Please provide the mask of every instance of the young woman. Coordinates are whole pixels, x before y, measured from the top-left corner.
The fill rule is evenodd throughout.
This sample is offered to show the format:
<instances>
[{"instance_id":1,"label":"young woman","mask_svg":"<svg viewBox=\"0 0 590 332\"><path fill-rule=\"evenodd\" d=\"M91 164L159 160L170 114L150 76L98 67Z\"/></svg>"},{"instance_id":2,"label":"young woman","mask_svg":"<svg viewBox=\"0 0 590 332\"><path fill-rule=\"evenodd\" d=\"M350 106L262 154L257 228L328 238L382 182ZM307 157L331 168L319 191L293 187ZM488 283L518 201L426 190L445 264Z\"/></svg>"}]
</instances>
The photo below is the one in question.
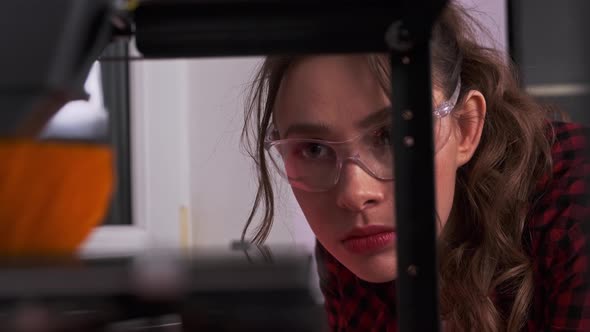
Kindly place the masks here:
<instances>
[{"instance_id":1,"label":"young woman","mask_svg":"<svg viewBox=\"0 0 590 332\"><path fill-rule=\"evenodd\" d=\"M473 21L463 9L452 5L443 14L434 28L432 45L436 202L438 231L441 313L446 331L590 331L590 275L588 221L590 208L586 197L590 167L588 162L586 130L577 125L549 121L547 112L520 89L511 69L501 54L478 43ZM269 57L261 68L243 134L253 144L251 152L259 171L259 190L244 235L261 205L264 219L251 241L262 243L270 231L274 211L271 175L276 171L287 180L318 241L316 254L329 323L333 331L396 331L395 289L396 269L394 197L390 137L388 60L384 55L363 55L291 57Z\"/></svg>"}]
</instances>

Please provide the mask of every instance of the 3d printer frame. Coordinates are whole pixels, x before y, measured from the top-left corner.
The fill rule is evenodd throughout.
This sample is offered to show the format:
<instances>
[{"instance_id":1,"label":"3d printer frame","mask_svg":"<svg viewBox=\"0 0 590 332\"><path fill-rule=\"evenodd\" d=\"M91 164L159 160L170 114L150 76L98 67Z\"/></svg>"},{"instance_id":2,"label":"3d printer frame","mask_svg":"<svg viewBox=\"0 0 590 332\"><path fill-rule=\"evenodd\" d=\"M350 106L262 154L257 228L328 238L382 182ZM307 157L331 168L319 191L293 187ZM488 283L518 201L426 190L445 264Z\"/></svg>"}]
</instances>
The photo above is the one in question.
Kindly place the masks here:
<instances>
[{"instance_id":1,"label":"3d printer frame","mask_svg":"<svg viewBox=\"0 0 590 332\"><path fill-rule=\"evenodd\" d=\"M128 37L134 35L138 49L145 58L173 58L286 54L360 53L389 53L392 72L391 91L395 173L398 272L397 285L397 310L399 331L440 331L437 277L436 230L434 187L430 38L433 25L448 0L148 0L140 1L124 15L114 10L107 10L109 0L61 0L50 4L44 1L8 2L2 5L0 16L10 29L0 30L0 40L14 45L0 63L0 102L3 110L0 114L0 130L9 131L29 112L34 111L33 101L53 91L79 92L85 75L101 49L108 43L107 35ZM39 13L51 27L36 27L15 16L11 12ZM129 19L131 30L121 23L120 17ZM61 6L69 6L68 17L59 10ZM39 29L44 29L45 36L40 43ZM54 11L38 10L42 5ZM22 72L28 66L36 69ZM50 48L52 41L59 45Z\"/></svg>"},{"instance_id":2,"label":"3d printer frame","mask_svg":"<svg viewBox=\"0 0 590 332\"><path fill-rule=\"evenodd\" d=\"M422 1L297 1L260 0L256 1L171 1L149 0L141 3L134 14L136 44L144 57L159 58L293 54L388 52L391 60L392 88L391 92L393 128L393 148L395 152L395 179L398 261L397 296L398 325L401 331L438 331L440 327L438 301L433 154L430 48L429 44L432 26L446 4L444 0Z\"/></svg>"}]
</instances>

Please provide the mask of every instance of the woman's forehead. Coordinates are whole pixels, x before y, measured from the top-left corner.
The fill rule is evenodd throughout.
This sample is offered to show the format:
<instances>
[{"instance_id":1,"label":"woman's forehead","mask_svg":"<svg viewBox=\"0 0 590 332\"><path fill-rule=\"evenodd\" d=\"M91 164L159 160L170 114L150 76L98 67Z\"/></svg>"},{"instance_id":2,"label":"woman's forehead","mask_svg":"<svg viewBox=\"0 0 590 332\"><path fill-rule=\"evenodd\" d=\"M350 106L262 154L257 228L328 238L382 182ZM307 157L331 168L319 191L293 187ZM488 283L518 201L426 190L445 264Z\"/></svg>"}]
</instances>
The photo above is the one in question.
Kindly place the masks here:
<instances>
[{"instance_id":1,"label":"woman's forehead","mask_svg":"<svg viewBox=\"0 0 590 332\"><path fill-rule=\"evenodd\" d=\"M389 104L388 99L380 85L378 79L370 68L365 56L355 55L351 56L317 56L303 59L291 67L284 76L277 97L274 109L275 122L280 130L292 123L313 123L328 124L336 128L347 128L374 112L380 111Z\"/></svg>"},{"instance_id":2,"label":"woman's forehead","mask_svg":"<svg viewBox=\"0 0 590 332\"><path fill-rule=\"evenodd\" d=\"M274 106L274 122L283 138L288 127L295 125L317 125L331 129L335 132L354 130L366 119L373 118L389 106L390 102L380 83L376 72L372 70L366 55L344 55L340 56L319 56L304 58L298 61L289 68L282 80ZM440 89L434 89L434 104L437 105L445 99Z\"/></svg>"}]
</instances>

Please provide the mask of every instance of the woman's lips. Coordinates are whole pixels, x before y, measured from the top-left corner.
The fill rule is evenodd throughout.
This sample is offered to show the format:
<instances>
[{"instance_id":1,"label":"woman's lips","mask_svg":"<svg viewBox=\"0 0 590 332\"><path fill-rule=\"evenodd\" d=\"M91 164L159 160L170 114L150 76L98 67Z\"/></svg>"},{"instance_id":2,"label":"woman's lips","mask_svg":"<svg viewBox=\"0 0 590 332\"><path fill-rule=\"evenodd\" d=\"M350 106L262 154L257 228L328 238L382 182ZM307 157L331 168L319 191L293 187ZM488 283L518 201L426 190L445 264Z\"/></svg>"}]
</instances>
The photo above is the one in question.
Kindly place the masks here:
<instances>
[{"instance_id":1,"label":"woman's lips","mask_svg":"<svg viewBox=\"0 0 590 332\"><path fill-rule=\"evenodd\" d=\"M376 226L368 226L356 228L349 232L342 242L346 249L357 254L370 254L381 250L393 244L394 242L396 233L394 228L385 226Z\"/></svg>"}]
</instances>

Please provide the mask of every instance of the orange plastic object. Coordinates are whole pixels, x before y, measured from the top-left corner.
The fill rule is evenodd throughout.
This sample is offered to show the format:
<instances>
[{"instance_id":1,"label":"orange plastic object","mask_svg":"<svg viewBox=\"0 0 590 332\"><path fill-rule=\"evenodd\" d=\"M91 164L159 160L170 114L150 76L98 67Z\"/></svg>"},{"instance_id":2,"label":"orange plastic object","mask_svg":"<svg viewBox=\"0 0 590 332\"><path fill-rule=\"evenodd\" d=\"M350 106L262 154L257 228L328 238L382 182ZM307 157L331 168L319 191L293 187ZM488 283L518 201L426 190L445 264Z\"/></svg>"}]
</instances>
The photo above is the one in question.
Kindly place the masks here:
<instances>
[{"instance_id":1,"label":"orange plastic object","mask_svg":"<svg viewBox=\"0 0 590 332\"><path fill-rule=\"evenodd\" d=\"M67 254L75 252L94 227L103 221L107 211L113 189L113 158L111 149L106 145L54 142L38 142L30 140L0 140L0 255L43 254Z\"/></svg>"}]
</instances>

